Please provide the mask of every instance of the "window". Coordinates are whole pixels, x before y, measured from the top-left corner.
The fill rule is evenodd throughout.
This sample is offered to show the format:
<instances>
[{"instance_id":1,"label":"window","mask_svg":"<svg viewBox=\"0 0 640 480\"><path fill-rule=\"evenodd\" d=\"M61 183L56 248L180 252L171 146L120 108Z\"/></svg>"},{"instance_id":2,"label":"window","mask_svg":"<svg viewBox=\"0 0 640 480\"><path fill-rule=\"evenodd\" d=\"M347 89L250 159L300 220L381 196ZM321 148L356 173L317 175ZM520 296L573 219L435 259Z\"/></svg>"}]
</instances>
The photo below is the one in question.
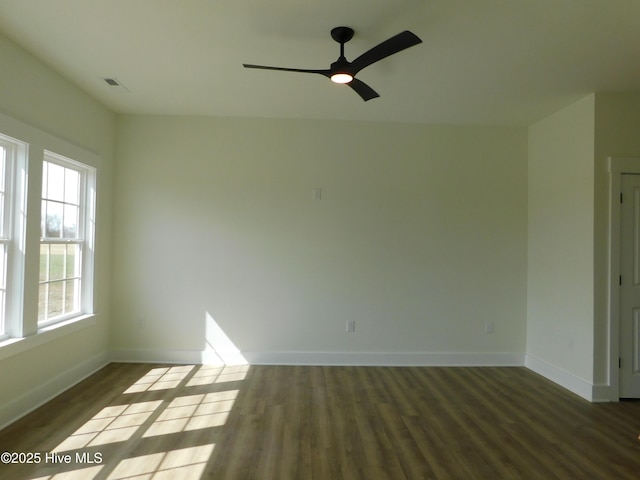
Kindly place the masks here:
<instances>
[{"instance_id":1,"label":"window","mask_svg":"<svg viewBox=\"0 0 640 480\"><path fill-rule=\"evenodd\" d=\"M7 185L6 181L7 177L8 164L11 158L11 145L7 142L3 142L0 138L0 336L5 335L6 327L5 328L7 289L7 256L9 249L10 234L9 209L6 205L8 198Z\"/></svg>"},{"instance_id":2,"label":"window","mask_svg":"<svg viewBox=\"0 0 640 480\"><path fill-rule=\"evenodd\" d=\"M42 171L42 200L41 209L38 326L44 326L85 313L91 313L91 288L85 288L91 285L93 224L93 213L94 170L88 166L46 151Z\"/></svg>"},{"instance_id":3,"label":"window","mask_svg":"<svg viewBox=\"0 0 640 480\"><path fill-rule=\"evenodd\" d=\"M101 162L100 157L84 149L10 118L0 113L0 359L6 358L53 339L95 325L93 296L94 284L96 177Z\"/></svg>"},{"instance_id":4,"label":"window","mask_svg":"<svg viewBox=\"0 0 640 480\"><path fill-rule=\"evenodd\" d=\"M8 337L11 333L17 331L15 319L21 312L20 304L22 297L21 282L23 269L22 252L24 233L24 225L22 213L24 211L25 191L21 182L16 176L17 172L24 172L24 163L26 156L26 144L10 137L0 134L0 339Z\"/></svg>"}]
</instances>

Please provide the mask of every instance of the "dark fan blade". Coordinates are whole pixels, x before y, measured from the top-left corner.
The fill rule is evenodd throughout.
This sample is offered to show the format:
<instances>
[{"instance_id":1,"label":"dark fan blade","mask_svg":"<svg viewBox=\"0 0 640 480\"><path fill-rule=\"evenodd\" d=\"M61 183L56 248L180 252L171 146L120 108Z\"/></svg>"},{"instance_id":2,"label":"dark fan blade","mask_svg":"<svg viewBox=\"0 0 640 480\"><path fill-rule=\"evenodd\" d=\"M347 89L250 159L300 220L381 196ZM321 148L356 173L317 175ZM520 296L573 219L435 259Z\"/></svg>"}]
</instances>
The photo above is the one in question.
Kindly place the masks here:
<instances>
[{"instance_id":1,"label":"dark fan blade","mask_svg":"<svg viewBox=\"0 0 640 480\"><path fill-rule=\"evenodd\" d=\"M326 76L330 75L330 70L301 69L278 67L267 66L247 64L243 64L244 67L247 68L259 69L281 71L295 72L308 73L313 73L320 74Z\"/></svg>"},{"instance_id":2,"label":"dark fan blade","mask_svg":"<svg viewBox=\"0 0 640 480\"><path fill-rule=\"evenodd\" d=\"M404 31L394 36L372 48L355 59L351 64L354 70L354 74L366 67L389 56L422 42L422 40L410 31Z\"/></svg>"},{"instance_id":3,"label":"dark fan blade","mask_svg":"<svg viewBox=\"0 0 640 480\"><path fill-rule=\"evenodd\" d=\"M352 81L347 84L349 86L357 93L361 96L364 101L367 101L380 96L379 94L373 90L373 89L363 82L359 80L354 78Z\"/></svg>"}]
</instances>

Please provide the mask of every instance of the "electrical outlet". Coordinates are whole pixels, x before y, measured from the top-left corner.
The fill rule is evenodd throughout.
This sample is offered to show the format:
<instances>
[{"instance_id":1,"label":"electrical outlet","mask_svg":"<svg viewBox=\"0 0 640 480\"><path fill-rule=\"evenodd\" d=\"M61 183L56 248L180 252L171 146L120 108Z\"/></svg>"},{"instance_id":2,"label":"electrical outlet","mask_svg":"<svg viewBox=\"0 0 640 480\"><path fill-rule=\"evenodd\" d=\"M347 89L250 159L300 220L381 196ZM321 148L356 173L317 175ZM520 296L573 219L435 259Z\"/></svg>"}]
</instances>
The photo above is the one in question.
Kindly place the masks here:
<instances>
[{"instance_id":1,"label":"electrical outlet","mask_svg":"<svg viewBox=\"0 0 640 480\"><path fill-rule=\"evenodd\" d=\"M489 322L485 323L485 334L493 334L495 329L494 327L494 323L492 322Z\"/></svg>"},{"instance_id":2,"label":"electrical outlet","mask_svg":"<svg viewBox=\"0 0 640 480\"><path fill-rule=\"evenodd\" d=\"M144 329L145 327L145 320L142 318L138 318L136 322L137 328L140 329Z\"/></svg>"},{"instance_id":3,"label":"electrical outlet","mask_svg":"<svg viewBox=\"0 0 640 480\"><path fill-rule=\"evenodd\" d=\"M355 324L355 320L348 320L346 324L346 332L349 333L354 333L355 331L356 326Z\"/></svg>"}]
</instances>

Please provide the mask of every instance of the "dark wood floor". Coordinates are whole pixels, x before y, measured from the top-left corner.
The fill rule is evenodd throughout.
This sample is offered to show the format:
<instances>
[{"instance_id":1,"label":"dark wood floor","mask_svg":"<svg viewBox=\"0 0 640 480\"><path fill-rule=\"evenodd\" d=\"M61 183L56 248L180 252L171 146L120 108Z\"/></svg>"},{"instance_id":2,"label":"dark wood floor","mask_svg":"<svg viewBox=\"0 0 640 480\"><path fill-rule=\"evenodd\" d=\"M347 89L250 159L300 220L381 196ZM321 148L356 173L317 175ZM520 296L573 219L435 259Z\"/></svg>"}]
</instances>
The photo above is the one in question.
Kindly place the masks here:
<instances>
[{"instance_id":1,"label":"dark wood floor","mask_svg":"<svg viewBox=\"0 0 640 480\"><path fill-rule=\"evenodd\" d=\"M523 368L426 368L250 366L246 367L170 366L136 364L111 364L90 378L9 427L0 432L0 451L16 452L14 460L40 463L0 465L0 479L178 479L367 479L617 479L640 479L640 401L627 401L614 404L591 404Z\"/></svg>"}]
</instances>

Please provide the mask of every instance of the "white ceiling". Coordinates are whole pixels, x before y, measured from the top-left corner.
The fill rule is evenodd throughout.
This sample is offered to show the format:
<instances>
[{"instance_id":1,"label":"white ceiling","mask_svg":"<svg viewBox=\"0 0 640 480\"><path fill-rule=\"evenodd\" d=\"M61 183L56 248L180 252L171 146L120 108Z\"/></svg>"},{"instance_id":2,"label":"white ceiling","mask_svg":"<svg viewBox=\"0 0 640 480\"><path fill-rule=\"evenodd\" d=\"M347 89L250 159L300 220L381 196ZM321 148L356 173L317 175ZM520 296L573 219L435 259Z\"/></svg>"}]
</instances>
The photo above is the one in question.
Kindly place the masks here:
<instances>
[{"instance_id":1,"label":"white ceiling","mask_svg":"<svg viewBox=\"0 0 640 480\"><path fill-rule=\"evenodd\" d=\"M619 92L640 91L640 0L221 0L0 0L0 31L117 112L130 113L338 119L459 124L528 125L591 92ZM319 75L244 69L242 63L305 68L326 68L338 57L339 45L330 38L330 29L343 24L356 30L355 38L344 47L349 60L402 30L412 30L424 42L362 70L358 76L382 96L365 103L348 87L336 85ZM104 77L116 77L129 91L124 93L105 85Z\"/></svg>"}]
</instances>

